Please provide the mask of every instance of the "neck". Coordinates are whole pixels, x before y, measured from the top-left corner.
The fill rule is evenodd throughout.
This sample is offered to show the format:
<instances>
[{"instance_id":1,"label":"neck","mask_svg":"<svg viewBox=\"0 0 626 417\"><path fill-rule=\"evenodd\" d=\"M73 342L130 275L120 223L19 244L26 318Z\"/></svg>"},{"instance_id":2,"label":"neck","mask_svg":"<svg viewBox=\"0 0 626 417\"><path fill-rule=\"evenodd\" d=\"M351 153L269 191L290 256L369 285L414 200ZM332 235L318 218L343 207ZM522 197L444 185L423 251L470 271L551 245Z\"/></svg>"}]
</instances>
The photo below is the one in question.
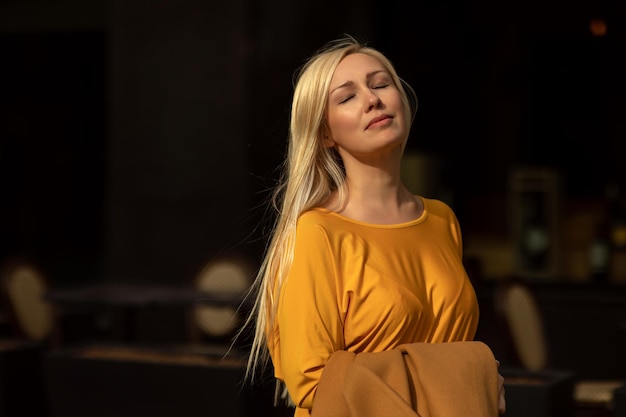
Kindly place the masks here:
<instances>
[{"instance_id":1,"label":"neck","mask_svg":"<svg viewBox=\"0 0 626 417\"><path fill-rule=\"evenodd\" d=\"M343 206L337 207L338 202L335 198L328 207L347 217L368 223L385 224L393 224L407 222L420 216L422 210L421 201L408 190L401 182L399 169L392 172L372 166L359 166L359 169L346 169L346 179L344 186L347 198Z\"/></svg>"}]
</instances>

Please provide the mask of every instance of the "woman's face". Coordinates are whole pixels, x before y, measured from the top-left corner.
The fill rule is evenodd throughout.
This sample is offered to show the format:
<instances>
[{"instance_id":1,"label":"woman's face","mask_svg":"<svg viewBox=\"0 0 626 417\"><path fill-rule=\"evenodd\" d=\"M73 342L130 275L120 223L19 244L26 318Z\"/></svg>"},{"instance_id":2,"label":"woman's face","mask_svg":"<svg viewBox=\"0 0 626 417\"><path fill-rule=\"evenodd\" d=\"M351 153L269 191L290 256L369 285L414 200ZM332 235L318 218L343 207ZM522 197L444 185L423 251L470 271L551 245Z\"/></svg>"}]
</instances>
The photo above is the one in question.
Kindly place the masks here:
<instances>
[{"instance_id":1,"label":"woman's face","mask_svg":"<svg viewBox=\"0 0 626 417\"><path fill-rule=\"evenodd\" d=\"M371 156L384 153L398 146L403 146L408 133L403 104L400 93L394 84L390 75L382 64L375 58L362 53L347 55L337 66L331 81L328 101L327 120L330 134L324 143L328 146L335 146L342 156L345 151L356 157L363 156Z\"/></svg>"}]
</instances>

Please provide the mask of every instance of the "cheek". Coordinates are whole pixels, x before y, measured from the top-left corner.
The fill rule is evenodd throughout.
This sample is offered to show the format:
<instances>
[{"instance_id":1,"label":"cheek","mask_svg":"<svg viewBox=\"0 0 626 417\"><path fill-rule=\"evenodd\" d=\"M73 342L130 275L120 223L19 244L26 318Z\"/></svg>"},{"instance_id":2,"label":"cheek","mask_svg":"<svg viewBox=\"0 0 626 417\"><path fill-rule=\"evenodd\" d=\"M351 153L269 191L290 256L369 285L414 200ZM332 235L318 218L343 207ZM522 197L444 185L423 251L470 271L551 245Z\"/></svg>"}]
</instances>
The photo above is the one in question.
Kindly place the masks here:
<instances>
[{"instance_id":1,"label":"cheek","mask_svg":"<svg viewBox=\"0 0 626 417\"><path fill-rule=\"evenodd\" d=\"M358 121L351 112L345 111L334 111L333 113L328 115L328 125L330 130L331 136L335 137L337 136L341 136L342 132L350 131L354 129L358 126Z\"/></svg>"},{"instance_id":2,"label":"cheek","mask_svg":"<svg viewBox=\"0 0 626 417\"><path fill-rule=\"evenodd\" d=\"M408 127L408 124L407 124L410 119L407 119L407 115L405 112L404 105L399 95L400 94L396 95L393 101L393 105L397 110L397 117L401 118L401 123L404 128Z\"/></svg>"}]
</instances>

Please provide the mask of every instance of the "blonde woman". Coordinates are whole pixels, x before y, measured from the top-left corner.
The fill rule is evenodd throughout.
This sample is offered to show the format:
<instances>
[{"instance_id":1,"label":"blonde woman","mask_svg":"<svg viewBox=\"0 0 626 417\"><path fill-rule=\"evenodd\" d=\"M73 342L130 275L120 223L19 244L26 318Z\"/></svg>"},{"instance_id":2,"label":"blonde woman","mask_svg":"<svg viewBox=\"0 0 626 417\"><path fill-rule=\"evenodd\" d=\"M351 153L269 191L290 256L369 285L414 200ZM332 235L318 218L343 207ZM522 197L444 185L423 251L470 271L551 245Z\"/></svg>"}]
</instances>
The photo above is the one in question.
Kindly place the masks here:
<instances>
[{"instance_id":1,"label":"blonde woman","mask_svg":"<svg viewBox=\"0 0 626 417\"><path fill-rule=\"evenodd\" d=\"M257 280L257 298L251 318L256 328L248 366L248 376L253 378L256 367L270 358L276 378L285 385L289 401L295 406L295 416L315 415L320 384L333 385L325 376L330 360L337 363L340 352L367 358L364 354L394 351L408 344L419 345L471 341L476 333L479 314L476 296L462 263L462 244L460 227L453 211L443 202L412 194L403 184L400 177L401 160L417 105L413 90L399 78L391 62L377 50L348 36L328 44L312 56L297 74L292 105L288 153L280 186L276 189L275 200L278 216ZM497 376L497 382L486 388L500 412L504 411L503 382L493 358L486 372Z\"/></svg>"}]
</instances>

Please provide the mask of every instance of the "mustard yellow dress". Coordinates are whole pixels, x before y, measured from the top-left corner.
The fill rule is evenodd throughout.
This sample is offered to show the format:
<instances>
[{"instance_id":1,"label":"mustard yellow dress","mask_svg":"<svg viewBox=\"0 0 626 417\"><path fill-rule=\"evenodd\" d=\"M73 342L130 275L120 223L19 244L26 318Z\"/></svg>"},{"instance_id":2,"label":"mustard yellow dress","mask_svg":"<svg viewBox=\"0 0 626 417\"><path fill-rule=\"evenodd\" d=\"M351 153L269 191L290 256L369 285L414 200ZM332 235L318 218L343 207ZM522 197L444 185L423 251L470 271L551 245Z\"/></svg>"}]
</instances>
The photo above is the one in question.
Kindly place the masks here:
<instances>
[{"instance_id":1,"label":"mustard yellow dress","mask_svg":"<svg viewBox=\"0 0 626 417\"><path fill-rule=\"evenodd\" d=\"M477 328L479 313L476 295L462 263L462 238L458 220L449 206L438 200L422 198L425 210L419 218L402 224L386 225L369 224L349 219L326 209L318 208L303 213L298 221L293 264L279 295L276 338L268 343L276 377L285 382L291 398L296 405L295 416L308 415L326 362L335 351L344 350L355 353L387 351L405 343L420 342L444 342L472 340Z\"/></svg>"}]
</instances>

